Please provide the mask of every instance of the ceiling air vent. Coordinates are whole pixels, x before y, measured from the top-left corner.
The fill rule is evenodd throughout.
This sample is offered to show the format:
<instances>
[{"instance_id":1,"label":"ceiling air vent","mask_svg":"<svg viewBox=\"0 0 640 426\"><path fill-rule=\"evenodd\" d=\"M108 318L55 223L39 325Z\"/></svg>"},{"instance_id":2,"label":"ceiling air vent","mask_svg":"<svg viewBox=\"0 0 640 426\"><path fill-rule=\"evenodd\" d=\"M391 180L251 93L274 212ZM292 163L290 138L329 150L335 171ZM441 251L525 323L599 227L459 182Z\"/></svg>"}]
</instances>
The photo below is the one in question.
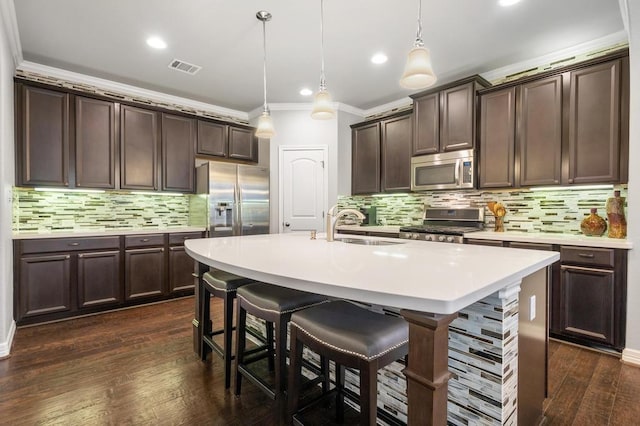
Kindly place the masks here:
<instances>
[{"instance_id":1,"label":"ceiling air vent","mask_svg":"<svg viewBox=\"0 0 640 426\"><path fill-rule=\"evenodd\" d=\"M173 59L168 67L172 69L187 73L193 75L202 69L202 67L192 64L186 62L178 59Z\"/></svg>"}]
</instances>

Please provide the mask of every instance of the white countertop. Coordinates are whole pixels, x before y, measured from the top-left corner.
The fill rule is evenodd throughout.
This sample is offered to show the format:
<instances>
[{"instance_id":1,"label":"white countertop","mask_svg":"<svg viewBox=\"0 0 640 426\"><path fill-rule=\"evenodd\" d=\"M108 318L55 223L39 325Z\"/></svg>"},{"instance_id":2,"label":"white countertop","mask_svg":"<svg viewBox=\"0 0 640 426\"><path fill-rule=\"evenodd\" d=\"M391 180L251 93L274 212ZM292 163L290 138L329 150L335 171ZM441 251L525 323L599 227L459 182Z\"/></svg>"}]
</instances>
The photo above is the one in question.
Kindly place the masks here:
<instances>
[{"instance_id":1,"label":"white countertop","mask_svg":"<svg viewBox=\"0 0 640 426\"><path fill-rule=\"evenodd\" d=\"M465 233L464 238L506 241L523 242L540 243L564 245L569 245L604 248L633 249L632 242L625 239L619 239L609 238L605 236L599 237L581 235L542 233L520 232L508 231L504 232L484 231Z\"/></svg>"},{"instance_id":2,"label":"white countertop","mask_svg":"<svg viewBox=\"0 0 640 426\"><path fill-rule=\"evenodd\" d=\"M203 232L207 230L203 227L175 227L171 228L154 228L132 229L120 229L98 230L86 230L51 232L27 232L13 233L13 239L32 239L55 238L86 237L108 236L133 235L170 233L193 232Z\"/></svg>"},{"instance_id":3,"label":"white countertop","mask_svg":"<svg viewBox=\"0 0 640 426\"><path fill-rule=\"evenodd\" d=\"M186 240L185 245L187 253L201 263L256 280L340 298L347 298L380 305L444 314L453 313L499 290L520 283L521 279L559 259L559 253L553 252L431 242L420 242L385 238L359 237L353 238L398 241L404 243L384 246L347 244L339 241L328 243L321 234L317 240L311 240L306 233L293 233Z\"/></svg>"}]
</instances>

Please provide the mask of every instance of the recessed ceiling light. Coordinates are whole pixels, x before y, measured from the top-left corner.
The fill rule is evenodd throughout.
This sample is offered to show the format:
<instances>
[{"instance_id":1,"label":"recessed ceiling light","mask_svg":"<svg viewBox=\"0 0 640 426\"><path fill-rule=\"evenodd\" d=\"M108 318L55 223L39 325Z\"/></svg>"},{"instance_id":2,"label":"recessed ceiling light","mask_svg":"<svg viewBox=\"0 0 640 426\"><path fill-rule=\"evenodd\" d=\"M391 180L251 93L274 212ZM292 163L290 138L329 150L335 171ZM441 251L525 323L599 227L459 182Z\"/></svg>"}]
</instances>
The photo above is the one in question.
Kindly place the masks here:
<instances>
[{"instance_id":1,"label":"recessed ceiling light","mask_svg":"<svg viewBox=\"0 0 640 426\"><path fill-rule=\"evenodd\" d=\"M311 89L307 88L302 88L299 93L303 96L309 96L313 94L313 91Z\"/></svg>"},{"instance_id":2,"label":"recessed ceiling light","mask_svg":"<svg viewBox=\"0 0 640 426\"><path fill-rule=\"evenodd\" d=\"M147 44L151 47L158 49L163 49L167 47L167 45L165 41L158 37L149 37L146 41Z\"/></svg>"},{"instance_id":3,"label":"recessed ceiling light","mask_svg":"<svg viewBox=\"0 0 640 426\"><path fill-rule=\"evenodd\" d=\"M375 64L382 64L386 62L387 62L388 58L384 53L377 53L373 55L371 59L371 62Z\"/></svg>"},{"instance_id":4,"label":"recessed ceiling light","mask_svg":"<svg viewBox=\"0 0 640 426\"><path fill-rule=\"evenodd\" d=\"M498 4L501 6L506 7L513 5L520 2L522 0L498 0Z\"/></svg>"}]
</instances>

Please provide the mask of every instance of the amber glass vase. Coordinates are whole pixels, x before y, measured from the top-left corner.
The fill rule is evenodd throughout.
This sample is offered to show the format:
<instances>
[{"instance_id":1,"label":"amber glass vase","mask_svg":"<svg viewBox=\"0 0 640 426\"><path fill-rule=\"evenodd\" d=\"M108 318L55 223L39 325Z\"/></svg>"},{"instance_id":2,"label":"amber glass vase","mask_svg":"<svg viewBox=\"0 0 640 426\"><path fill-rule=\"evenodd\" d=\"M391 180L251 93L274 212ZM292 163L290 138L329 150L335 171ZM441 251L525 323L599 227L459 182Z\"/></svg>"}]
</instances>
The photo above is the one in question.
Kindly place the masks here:
<instances>
[{"instance_id":1,"label":"amber glass vase","mask_svg":"<svg viewBox=\"0 0 640 426\"><path fill-rule=\"evenodd\" d=\"M626 238L627 226L624 211L625 198L620 196L620 191L614 191L614 197L609 198L607 201L606 208L609 225L608 237L613 238Z\"/></svg>"},{"instance_id":2,"label":"amber glass vase","mask_svg":"<svg viewBox=\"0 0 640 426\"><path fill-rule=\"evenodd\" d=\"M607 228L607 225L605 220L597 214L597 209L592 207L591 212L588 216L583 219L580 226L582 233L588 236L599 236L603 235Z\"/></svg>"}]
</instances>

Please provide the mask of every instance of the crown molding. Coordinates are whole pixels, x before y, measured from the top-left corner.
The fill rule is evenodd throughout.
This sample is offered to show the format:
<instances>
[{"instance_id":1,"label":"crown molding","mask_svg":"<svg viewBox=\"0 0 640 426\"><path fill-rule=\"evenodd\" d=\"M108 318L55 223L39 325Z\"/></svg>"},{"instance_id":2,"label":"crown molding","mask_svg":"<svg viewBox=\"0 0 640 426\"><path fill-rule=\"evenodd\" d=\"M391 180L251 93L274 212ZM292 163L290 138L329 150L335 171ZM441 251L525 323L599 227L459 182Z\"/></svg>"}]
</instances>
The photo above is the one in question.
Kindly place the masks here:
<instances>
[{"instance_id":1,"label":"crown molding","mask_svg":"<svg viewBox=\"0 0 640 426\"><path fill-rule=\"evenodd\" d=\"M8 0L6 1L0 1L0 21L3 25L5 34L8 40L9 47L14 63L14 67L17 67L23 60L21 44L18 28L14 4L13 0ZM4 30L0 27L0 31Z\"/></svg>"},{"instance_id":2,"label":"crown molding","mask_svg":"<svg viewBox=\"0 0 640 426\"><path fill-rule=\"evenodd\" d=\"M491 82L512 74L525 70L549 64L566 58L572 56L584 54L613 46L620 43L627 42L628 38L627 32L623 30L598 39L548 54L510 65L485 72L480 74L482 77Z\"/></svg>"},{"instance_id":3,"label":"crown molding","mask_svg":"<svg viewBox=\"0 0 640 426\"><path fill-rule=\"evenodd\" d=\"M248 120L249 116L246 112L230 109L190 99L141 88L100 78L74 72L27 61L22 61L18 67L21 70L71 82L89 85L105 90L111 91L124 94L128 96L138 97L157 102L178 105L225 116L235 117L244 120Z\"/></svg>"}]
</instances>

